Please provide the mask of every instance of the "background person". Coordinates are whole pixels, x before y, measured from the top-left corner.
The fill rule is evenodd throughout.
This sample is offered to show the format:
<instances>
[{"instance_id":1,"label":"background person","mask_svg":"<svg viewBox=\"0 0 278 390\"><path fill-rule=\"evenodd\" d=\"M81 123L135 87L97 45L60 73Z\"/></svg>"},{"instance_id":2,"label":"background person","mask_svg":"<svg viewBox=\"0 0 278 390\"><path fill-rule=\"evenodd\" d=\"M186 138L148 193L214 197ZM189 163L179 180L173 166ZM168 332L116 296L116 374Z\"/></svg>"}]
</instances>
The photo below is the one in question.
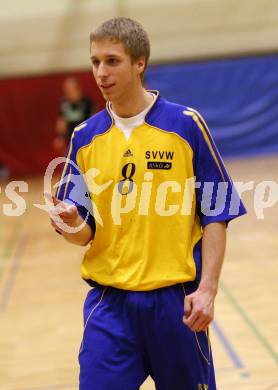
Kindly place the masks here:
<instances>
[{"instance_id":1,"label":"background person","mask_svg":"<svg viewBox=\"0 0 278 390\"><path fill-rule=\"evenodd\" d=\"M91 116L94 112L94 108L91 99L83 94L80 84L77 78L71 77L66 79L63 84L63 98L60 105L59 116L56 122L56 136L54 142L54 146L56 150L63 149L69 144L71 136L75 127Z\"/></svg>"}]
</instances>

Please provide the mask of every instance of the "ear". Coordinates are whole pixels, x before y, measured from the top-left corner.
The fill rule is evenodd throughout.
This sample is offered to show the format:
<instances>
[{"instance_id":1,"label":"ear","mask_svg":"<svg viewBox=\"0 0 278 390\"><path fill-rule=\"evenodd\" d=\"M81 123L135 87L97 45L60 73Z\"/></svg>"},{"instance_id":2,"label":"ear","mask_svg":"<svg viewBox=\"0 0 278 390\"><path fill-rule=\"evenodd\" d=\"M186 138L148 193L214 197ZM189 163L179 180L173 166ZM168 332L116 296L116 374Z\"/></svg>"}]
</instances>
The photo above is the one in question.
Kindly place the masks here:
<instances>
[{"instance_id":1,"label":"ear","mask_svg":"<svg viewBox=\"0 0 278 390\"><path fill-rule=\"evenodd\" d=\"M142 57L138 59L136 65L137 63L137 69L138 75L142 74L145 68L146 60L144 57Z\"/></svg>"}]
</instances>

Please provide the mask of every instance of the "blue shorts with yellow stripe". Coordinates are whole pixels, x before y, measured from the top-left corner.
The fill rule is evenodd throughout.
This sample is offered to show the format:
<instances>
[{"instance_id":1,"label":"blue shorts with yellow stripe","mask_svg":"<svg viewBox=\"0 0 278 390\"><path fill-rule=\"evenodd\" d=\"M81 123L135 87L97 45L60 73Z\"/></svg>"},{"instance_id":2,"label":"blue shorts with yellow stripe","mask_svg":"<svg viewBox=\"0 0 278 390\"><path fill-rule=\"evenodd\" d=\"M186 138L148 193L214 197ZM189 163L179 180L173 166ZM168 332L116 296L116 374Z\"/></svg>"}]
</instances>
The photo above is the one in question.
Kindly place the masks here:
<instances>
[{"instance_id":1,"label":"blue shorts with yellow stripe","mask_svg":"<svg viewBox=\"0 0 278 390\"><path fill-rule=\"evenodd\" d=\"M193 332L182 322L184 303L184 296L194 291L194 283L184 283L149 291L127 291L98 285L89 291L84 306L84 321L85 327L79 355L80 371L80 390L137 390L149 375L153 378L157 390L216 390L213 364L209 340L206 332Z\"/></svg>"}]
</instances>

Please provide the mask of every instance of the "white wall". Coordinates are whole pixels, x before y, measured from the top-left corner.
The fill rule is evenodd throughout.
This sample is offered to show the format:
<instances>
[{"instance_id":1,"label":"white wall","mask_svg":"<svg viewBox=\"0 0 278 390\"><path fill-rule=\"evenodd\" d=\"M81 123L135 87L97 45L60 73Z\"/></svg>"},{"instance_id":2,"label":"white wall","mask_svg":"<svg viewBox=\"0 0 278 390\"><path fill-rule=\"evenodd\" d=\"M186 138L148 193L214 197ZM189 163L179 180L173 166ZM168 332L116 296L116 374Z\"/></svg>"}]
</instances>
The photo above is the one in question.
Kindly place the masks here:
<instances>
[{"instance_id":1,"label":"white wall","mask_svg":"<svg viewBox=\"0 0 278 390\"><path fill-rule=\"evenodd\" d=\"M0 77L24 74L31 74L89 68L89 55L88 40L89 32L106 19L119 15L133 17L141 22L149 33L152 44L152 61L164 61L228 55L272 51L278 51L278 0L142 0L138 1L132 0L12 0L0 0Z\"/></svg>"}]
</instances>

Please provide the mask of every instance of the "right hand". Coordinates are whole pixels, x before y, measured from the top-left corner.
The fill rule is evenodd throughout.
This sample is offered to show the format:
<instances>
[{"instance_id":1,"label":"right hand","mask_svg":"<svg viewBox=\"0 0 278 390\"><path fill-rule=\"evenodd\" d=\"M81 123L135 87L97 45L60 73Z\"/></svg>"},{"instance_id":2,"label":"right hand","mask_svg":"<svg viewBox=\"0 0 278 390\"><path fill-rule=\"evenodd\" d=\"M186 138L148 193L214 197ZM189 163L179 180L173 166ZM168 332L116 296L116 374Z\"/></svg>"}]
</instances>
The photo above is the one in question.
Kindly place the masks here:
<instances>
[{"instance_id":1,"label":"right hand","mask_svg":"<svg viewBox=\"0 0 278 390\"><path fill-rule=\"evenodd\" d=\"M79 214L76 205L71 205L63 201L61 201L56 197L46 193L45 198L55 206L49 213L51 221L51 225L53 226L55 230L62 234L63 230L61 223L62 222L66 224L70 227L76 227L78 224L78 220Z\"/></svg>"}]
</instances>

